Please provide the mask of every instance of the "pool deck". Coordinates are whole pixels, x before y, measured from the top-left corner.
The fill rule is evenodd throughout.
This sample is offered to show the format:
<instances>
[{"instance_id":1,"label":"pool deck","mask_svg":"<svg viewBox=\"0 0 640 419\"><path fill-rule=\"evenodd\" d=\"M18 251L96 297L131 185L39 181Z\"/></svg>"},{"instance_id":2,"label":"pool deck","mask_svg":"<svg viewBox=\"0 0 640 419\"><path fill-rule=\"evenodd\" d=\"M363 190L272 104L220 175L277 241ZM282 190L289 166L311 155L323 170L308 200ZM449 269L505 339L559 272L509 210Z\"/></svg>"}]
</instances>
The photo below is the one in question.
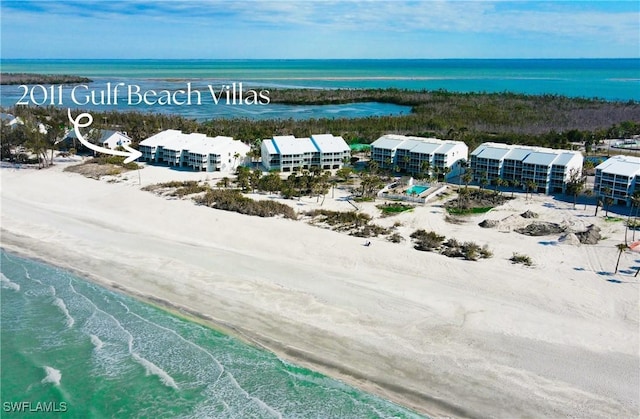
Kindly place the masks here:
<instances>
[{"instance_id":1,"label":"pool deck","mask_svg":"<svg viewBox=\"0 0 640 419\"><path fill-rule=\"evenodd\" d=\"M407 186L409 185L400 186L395 183L385 186L378 194L379 198L398 200L419 203L425 204L428 201L446 190L447 185L443 183L436 183L429 185L415 185ZM427 189L417 195L410 195L405 192L414 186L421 187L426 187Z\"/></svg>"}]
</instances>

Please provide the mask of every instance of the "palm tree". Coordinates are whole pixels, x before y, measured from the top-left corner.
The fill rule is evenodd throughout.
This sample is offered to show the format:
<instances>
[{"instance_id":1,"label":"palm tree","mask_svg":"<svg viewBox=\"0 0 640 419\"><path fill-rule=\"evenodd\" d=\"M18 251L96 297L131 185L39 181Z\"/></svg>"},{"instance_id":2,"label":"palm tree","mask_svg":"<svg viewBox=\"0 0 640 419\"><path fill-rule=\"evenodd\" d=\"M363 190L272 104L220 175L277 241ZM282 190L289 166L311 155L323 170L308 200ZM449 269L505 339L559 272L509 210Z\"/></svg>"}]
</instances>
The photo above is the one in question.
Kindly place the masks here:
<instances>
[{"instance_id":1,"label":"palm tree","mask_svg":"<svg viewBox=\"0 0 640 419\"><path fill-rule=\"evenodd\" d=\"M462 180L462 173L466 172L466 168L468 167L467 161L465 160L460 160L458 164L459 165L458 174L458 186L460 187Z\"/></svg>"},{"instance_id":2,"label":"palm tree","mask_svg":"<svg viewBox=\"0 0 640 419\"><path fill-rule=\"evenodd\" d=\"M487 185L489 181L487 177L487 173L482 171L479 183L480 184L480 188L481 190Z\"/></svg>"},{"instance_id":3,"label":"palm tree","mask_svg":"<svg viewBox=\"0 0 640 419\"><path fill-rule=\"evenodd\" d=\"M619 243L621 244L616 245L616 247L618 250L619 251L616 264L615 270L614 274L618 272L618 269L620 260L622 253L626 251L628 248L627 244L623 243Z\"/></svg>"},{"instance_id":4,"label":"palm tree","mask_svg":"<svg viewBox=\"0 0 640 419\"><path fill-rule=\"evenodd\" d=\"M220 187L228 188L229 186L230 180L228 177L224 177L219 181L217 182L217 186Z\"/></svg>"},{"instance_id":5,"label":"palm tree","mask_svg":"<svg viewBox=\"0 0 640 419\"><path fill-rule=\"evenodd\" d=\"M606 188L602 188L602 193L604 205L605 213L605 217L608 217L608 210L610 205L613 201L614 200L610 197L611 193L611 189L608 187L604 187Z\"/></svg>"},{"instance_id":6,"label":"palm tree","mask_svg":"<svg viewBox=\"0 0 640 419\"><path fill-rule=\"evenodd\" d=\"M431 178L435 181L439 181L441 173L442 173L442 168L437 166L436 165L433 169Z\"/></svg>"},{"instance_id":7,"label":"palm tree","mask_svg":"<svg viewBox=\"0 0 640 419\"><path fill-rule=\"evenodd\" d=\"M512 191L511 197L515 196L514 195L514 191L521 183L519 179L515 179L515 178L508 181L509 185L513 188Z\"/></svg>"},{"instance_id":8,"label":"palm tree","mask_svg":"<svg viewBox=\"0 0 640 419\"><path fill-rule=\"evenodd\" d=\"M593 190L591 189L585 189L583 193L587 199L585 199L584 208L585 211L587 207L587 202L589 197L593 196Z\"/></svg>"},{"instance_id":9,"label":"palm tree","mask_svg":"<svg viewBox=\"0 0 640 419\"><path fill-rule=\"evenodd\" d=\"M465 186L465 190L467 190L469 184L473 179L472 175L470 171L465 171L465 172L462 177L462 181L464 182Z\"/></svg>"},{"instance_id":10,"label":"palm tree","mask_svg":"<svg viewBox=\"0 0 640 419\"><path fill-rule=\"evenodd\" d=\"M538 185L532 180L528 180L525 184L526 190L529 194L530 199L532 196L533 191L537 190Z\"/></svg>"},{"instance_id":11,"label":"palm tree","mask_svg":"<svg viewBox=\"0 0 640 419\"><path fill-rule=\"evenodd\" d=\"M38 158L38 164L39 168L48 167L48 163L46 151L47 151L47 143L44 132L40 128L39 123L33 119L25 119L24 124L24 129L26 136L25 147L33 152Z\"/></svg>"},{"instance_id":12,"label":"palm tree","mask_svg":"<svg viewBox=\"0 0 640 419\"><path fill-rule=\"evenodd\" d=\"M429 176L429 174L431 166L430 161L426 160L424 161L422 161L420 165L420 172L422 177L425 178Z\"/></svg>"},{"instance_id":13,"label":"palm tree","mask_svg":"<svg viewBox=\"0 0 640 419\"><path fill-rule=\"evenodd\" d=\"M248 190L250 185L250 176L251 170L243 166L238 166L236 170L236 182L239 187L244 191Z\"/></svg>"},{"instance_id":14,"label":"palm tree","mask_svg":"<svg viewBox=\"0 0 640 419\"><path fill-rule=\"evenodd\" d=\"M464 189L460 188L458 190L458 209L461 209L462 205L463 200L464 201L466 202L470 193L470 191L465 187Z\"/></svg>"},{"instance_id":15,"label":"palm tree","mask_svg":"<svg viewBox=\"0 0 640 419\"><path fill-rule=\"evenodd\" d=\"M500 188L506 185L508 182L500 177L497 177L492 180L493 183L495 188L494 189L495 194L498 195L499 193L499 188Z\"/></svg>"},{"instance_id":16,"label":"palm tree","mask_svg":"<svg viewBox=\"0 0 640 419\"><path fill-rule=\"evenodd\" d=\"M581 192L584 188L587 179L583 176L581 171L575 169L571 169L569 173L569 177L566 183L566 192L573 196L573 210L576 206L577 197Z\"/></svg>"},{"instance_id":17,"label":"palm tree","mask_svg":"<svg viewBox=\"0 0 640 419\"><path fill-rule=\"evenodd\" d=\"M410 159L409 155L404 155L406 156L403 156L402 160L404 164L404 170L407 171L409 170L409 165Z\"/></svg>"},{"instance_id":18,"label":"palm tree","mask_svg":"<svg viewBox=\"0 0 640 419\"><path fill-rule=\"evenodd\" d=\"M447 166L446 166L441 169L442 179L443 182L446 181L447 175L451 172L451 168Z\"/></svg>"},{"instance_id":19,"label":"palm tree","mask_svg":"<svg viewBox=\"0 0 640 419\"><path fill-rule=\"evenodd\" d=\"M392 164L392 160L391 157L388 157L384 159L384 165L386 169L390 169Z\"/></svg>"},{"instance_id":20,"label":"palm tree","mask_svg":"<svg viewBox=\"0 0 640 419\"><path fill-rule=\"evenodd\" d=\"M372 160L370 160L368 164L369 169L371 173L371 174L375 174L377 171L379 167L378 163L376 161Z\"/></svg>"},{"instance_id":21,"label":"palm tree","mask_svg":"<svg viewBox=\"0 0 640 419\"><path fill-rule=\"evenodd\" d=\"M631 208L635 207L636 211L633 224L633 228L632 241L635 241L635 232L638 228L638 220L637 220L640 207L640 189L638 189L634 191L634 192L631 196Z\"/></svg>"},{"instance_id":22,"label":"palm tree","mask_svg":"<svg viewBox=\"0 0 640 419\"><path fill-rule=\"evenodd\" d=\"M599 196L596 200L595 212L594 216L597 216L598 210L598 209L604 205L603 201L602 200Z\"/></svg>"},{"instance_id":23,"label":"palm tree","mask_svg":"<svg viewBox=\"0 0 640 419\"><path fill-rule=\"evenodd\" d=\"M258 169L253 170L255 171L250 172L249 176L249 180L253 193L258 188L260 180L262 176L262 172Z\"/></svg>"}]
</instances>

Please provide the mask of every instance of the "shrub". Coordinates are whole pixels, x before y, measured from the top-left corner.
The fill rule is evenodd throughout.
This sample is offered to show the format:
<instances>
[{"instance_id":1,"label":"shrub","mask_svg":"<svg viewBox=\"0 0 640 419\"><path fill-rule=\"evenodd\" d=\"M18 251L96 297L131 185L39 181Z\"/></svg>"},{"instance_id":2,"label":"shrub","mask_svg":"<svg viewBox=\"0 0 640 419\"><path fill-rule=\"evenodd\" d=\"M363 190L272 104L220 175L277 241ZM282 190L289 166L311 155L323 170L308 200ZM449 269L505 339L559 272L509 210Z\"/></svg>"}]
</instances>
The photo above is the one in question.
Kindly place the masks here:
<instances>
[{"instance_id":1,"label":"shrub","mask_svg":"<svg viewBox=\"0 0 640 419\"><path fill-rule=\"evenodd\" d=\"M461 249L464 258L467 260L477 261L480 257L480 253L481 249L480 246L473 242L466 242L462 244Z\"/></svg>"},{"instance_id":2,"label":"shrub","mask_svg":"<svg viewBox=\"0 0 640 419\"><path fill-rule=\"evenodd\" d=\"M319 222L325 223L331 226L345 227L349 228L362 226L368 223L372 219L368 214L351 211L347 212L318 209L306 213L313 218L317 218Z\"/></svg>"},{"instance_id":3,"label":"shrub","mask_svg":"<svg viewBox=\"0 0 640 419\"><path fill-rule=\"evenodd\" d=\"M388 203L383 205L377 205L377 208L382 211L383 216L388 216L398 214L407 211L413 210L414 206L401 203L396 203L390 204Z\"/></svg>"},{"instance_id":4,"label":"shrub","mask_svg":"<svg viewBox=\"0 0 640 419\"><path fill-rule=\"evenodd\" d=\"M183 197L187 195L204 192L210 189L208 185L200 185L196 183L189 185L180 187L170 194L172 196Z\"/></svg>"},{"instance_id":5,"label":"shrub","mask_svg":"<svg viewBox=\"0 0 640 419\"><path fill-rule=\"evenodd\" d=\"M428 232L422 229L414 231L410 236L416 243L414 248L421 251L431 251L440 247L445 239L445 236L441 236L434 232Z\"/></svg>"},{"instance_id":6,"label":"shrub","mask_svg":"<svg viewBox=\"0 0 640 419\"><path fill-rule=\"evenodd\" d=\"M405 240L404 239L398 232L392 234L386 239L389 241L393 243L399 243Z\"/></svg>"},{"instance_id":7,"label":"shrub","mask_svg":"<svg viewBox=\"0 0 640 419\"><path fill-rule=\"evenodd\" d=\"M476 261L482 258L489 258L493 256L493 254L489 249L487 245L481 247L477 244L473 242L468 242L460 243L456 238L448 238L442 245L440 253L448 257L459 258L463 258L466 260Z\"/></svg>"},{"instance_id":8,"label":"shrub","mask_svg":"<svg viewBox=\"0 0 640 419\"><path fill-rule=\"evenodd\" d=\"M291 206L272 201L258 201L243 196L238 190L218 190L208 189L204 196L195 197L194 201L199 204L223 210L237 212L243 214L264 217L273 217L281 214L284 218L296 219L297 215Z\"/></svg>"},{"instance_id":9,"label":"shrub","mask_svg":"<svg viewBox=\"0 0 640 419\"><path fill-rule=\"evenodd\" d=\"M379 235L389 234L390 230L375 224L365 224L361 229L351 232L350 235L357 237L376 237Z\"/></svg>"},{"instance_id":10,"label":"shrub","mask_svg":"<svg viewBox=\"0 0 640 419\"><path fill-rule=\"evenodd\" d=\"M169 193L170 196L183 197L187 195L204 192L211 188L207 185L201 185L196 181L172 181L168 182L145 186L141 190L154 192L160 190L165 189L175 189Z\"/></svg>"},{"instance_id":11,"label":"shrub","mask_svg":"<svg viewBox=\"0 0 640 419\"><path fill-rule=\"evenodd\" d=\"M518 263L523 264L527 266L532 266L532 261L530 257L526 255L519 254L515 252L514 252L512 256L509 260L514 264Z\"/></svg>"},{"instance_id":12,"label":"shrub","mask_svg":"<svg viewBox=\"0 0 640 419\"><path fill-rule=\"evenodd\" d=\"M460 247L460 243L454 238L449 238L444 244L445 247L452 248Z\"/></svg>"},{"instance_id":13,"label":"shrub","mask_svg":"<svg viewBox=\"0 0 640 419\"><path fill-rule=\"evenodd\" d=\"M492 257L493 256L493 252L487 247L489 246L485 244L482 248L481 247L480 254L481 258L483 258L487 259Z\"/></svg>"}]
</instances>

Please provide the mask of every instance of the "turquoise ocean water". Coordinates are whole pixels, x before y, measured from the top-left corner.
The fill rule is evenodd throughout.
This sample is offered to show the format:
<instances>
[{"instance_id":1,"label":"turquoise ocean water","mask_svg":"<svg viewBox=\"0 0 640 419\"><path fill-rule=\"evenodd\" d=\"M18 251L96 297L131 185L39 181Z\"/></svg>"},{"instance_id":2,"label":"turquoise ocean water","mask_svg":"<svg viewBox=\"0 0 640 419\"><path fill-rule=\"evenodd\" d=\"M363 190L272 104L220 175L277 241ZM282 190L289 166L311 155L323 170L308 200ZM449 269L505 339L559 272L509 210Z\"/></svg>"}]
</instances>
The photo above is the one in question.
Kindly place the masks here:
<instances>
[{"instance_id":1,"label":"turquoise ocean water","mask_svg":"<svg viewBox=\"0 0 640 419\"><path fill-rule=\"evenodd\" d=\"M401 407L304 368L283 361L269 353L197 324L186 321L156 308L90 283L60 269L3 252L0 256L2 276L1 303L2 327L1 380L2 417L139 418L411 418L417 415ZM50 409L49 413L36 412L40 409Z\"/></svg>"},{"instance_id":2,"label":"turquoise ocean water","mask_svg":"<svg viewBox=\"0 0 640 419\"><path fill-rule=\"evenodd\" d=\"M21 72L80 75L94 79L93 88L102 90L108 82L136 83L144 91L151 89L182 90L187 82L192 82L194 88L205 92L208 84L217 88L235 82L243 82L246 88L393 88L413 90L432 90L443 89L456 92L511 92L529 94L548 94L622 101L635 100L640 102L640 59L512 59L480 60L462 59L440 60L18 60L2 60L2 72ZM209 100L199 106L146 106L142 104L131 106L119 104L111 109L177 113L200 120L233 117L256 119L273 118L315 118L358 117L407 113L408 107L373 103L324 106L291 106L270 104L266 106L217 106ZM17 86L3 86L0 106L11 106L19 100L22 93ZM104 107L88 106L89 110Z\"/></svg>"}]
</instances>

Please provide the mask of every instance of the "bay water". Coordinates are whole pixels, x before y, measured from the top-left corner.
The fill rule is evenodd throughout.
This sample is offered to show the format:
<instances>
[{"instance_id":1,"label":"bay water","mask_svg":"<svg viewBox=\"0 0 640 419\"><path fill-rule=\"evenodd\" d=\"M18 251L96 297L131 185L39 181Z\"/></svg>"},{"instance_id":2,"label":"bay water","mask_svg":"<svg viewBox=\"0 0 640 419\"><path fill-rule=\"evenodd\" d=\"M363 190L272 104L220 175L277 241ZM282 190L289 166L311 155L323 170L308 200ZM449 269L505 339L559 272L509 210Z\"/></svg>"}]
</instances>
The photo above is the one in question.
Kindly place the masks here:
<instances>
[{"instance_id":1,"label":"bay water","mask_svg":"<svg viewBox=\"0 0 640 419\"><path fill-rule=\"evenodd\" d=\"M104 89L108 83L136 84L141 91L186 89L187 82L203 93L202 103L197 106L127 104L122 100L116 105L86 105L84 109L154 112L176 114L200 120L228 118L268 119L349 118L401 114L410 112L410 107L379 103L360 103L337 105L284 105L280 104L224 106L213 102L207 94L207 87L212 86L217 93L225 86L242 83L245 89L304 88L333 89L392 88L410 90L442 90L465 93L474 92L558 95L581 98L595 98L614 101L640 101L640 59L532 59L368 60L100 60L11 59L2 61L2 72L78 75L91 78L90 89ZM15 105L25 92L17 86L3 86L0 105L6 107ZM36 101L43 100L43 91L35 90ZM70 89L66 89L64 102L69 104Z\"/></svg>"}]
</instances>

